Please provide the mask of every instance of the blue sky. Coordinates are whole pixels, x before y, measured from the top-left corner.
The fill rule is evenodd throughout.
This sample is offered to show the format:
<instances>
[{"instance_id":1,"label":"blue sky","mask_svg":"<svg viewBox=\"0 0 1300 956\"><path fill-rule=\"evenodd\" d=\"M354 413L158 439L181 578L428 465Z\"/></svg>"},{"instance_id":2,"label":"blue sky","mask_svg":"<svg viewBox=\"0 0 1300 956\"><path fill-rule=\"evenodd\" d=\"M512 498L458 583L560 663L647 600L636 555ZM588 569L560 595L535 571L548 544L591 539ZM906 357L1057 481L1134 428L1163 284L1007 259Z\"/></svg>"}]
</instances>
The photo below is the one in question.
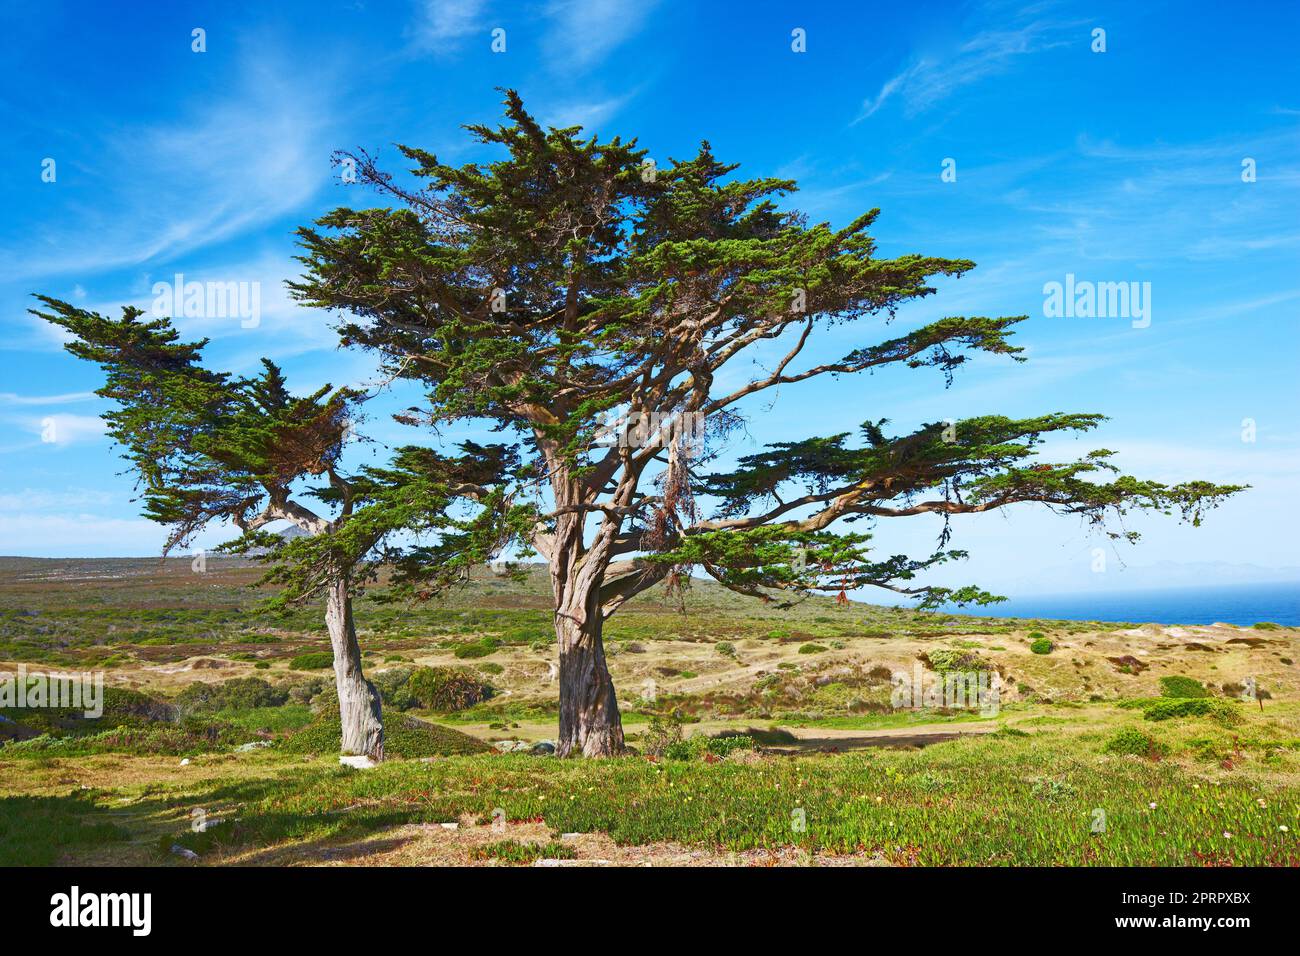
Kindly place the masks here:
<instances>
[{"instance_id":1,"label":"blue sky","mask_svg":"<svg viewBox=\"0 0 1300 956\"><path fill-rule=\"evenodd\" d=\"M796 386L750 407L749 437L734 440L733 455L766 441L852 430L863 420L887 417L898 428L967 415L1094 411L1113 416L1101 432L1049 448L1065 456L1109 446L1128 471L1164 480L1200 478L1254 486L1193 531L1168 520L1137 520L1143 543L1114 552L1071 519L1030 511L959 519L953 545L971 550L970 562L935 579L1026 592L1080 588L1100 546L1107 554L1106 586L1122 586L1126 563L1294 565L1300 522L1292 502L1300 459L1300 331L1300 7L1291 3L1103 3L855 4L628 2L314 2L302 3L43 4L0 11L3 58L0 271L0 553L40 556L156 555L165 532L137 517L129 475L97 424L99 372L61 351L58 336L24 312L38 291L114 314L122 304L151 305L153 283L183 272L188 280L260 282L261 321L253 328L232 319L180 320L186 336L211 336L210 363L247 372L263 353L282 362L296 387L367 383L374 373L366 356L337 351L328 316L294 306L281 285L295 273L293 229L340 203L364 204L329 165L333 149L366 147L397 167L396 142L426 147L451 162L484 157L459 124L496 120L500 86L515 86L543 122L637 137L658 161L690 155L702 138L749 174L792 176L802 187L787 203L840 226L872 206L883 209L874 231L884 256L912 252L974 259L978 269L901 313L894 328L838 327L808 357L831 357L946 314L1030 314L1016 335L1030 362L979 359L947 390L939 373L900 371ZM1076 280L1150 283L1151 320L1044 316L1044 283ZM882 549L928 552L938 525L920 517L878 528ZM367 429L383 442L408 442L421 437L374 412ZM400 408L416 396L399 392L379 401ZM806 31L806 53L791 50L794 29ZM506 52L491 51L495 28L505 29ZM206 52L192 51L193 29L205 30ZM1254 159L1255 182L1243 182L1243 160ZM1095 29L1105 30L1105 52L1093 52ZM942 180L945 159L955 161L956 181ZM1254 421L1255 441L1242 441L1243 420ZM41 179L46 159L54 159L55 181Z\"/></svg>"}]
</instances>

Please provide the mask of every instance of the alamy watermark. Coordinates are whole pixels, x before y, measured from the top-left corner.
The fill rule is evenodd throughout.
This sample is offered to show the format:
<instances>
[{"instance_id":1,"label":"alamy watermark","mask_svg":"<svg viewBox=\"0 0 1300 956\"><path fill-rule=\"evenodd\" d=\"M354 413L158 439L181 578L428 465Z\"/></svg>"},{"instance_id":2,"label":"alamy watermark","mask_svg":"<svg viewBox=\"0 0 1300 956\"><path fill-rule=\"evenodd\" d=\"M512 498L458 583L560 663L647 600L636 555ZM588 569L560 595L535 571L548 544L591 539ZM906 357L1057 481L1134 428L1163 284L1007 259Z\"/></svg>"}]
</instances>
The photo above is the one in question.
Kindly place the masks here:
<instances>
[{"instance_id":1,"label":"alamy watermark","mask_svg":"<svg viewBox=\"0 0 1300 956\"><path fill-rule=\"evenodd\" d=\"M86 718L99 718L103 713L104 671L96 671L77 674L49 673L28 673L25 665L19 665L16 673L0 674L0 708L57 708L81 710Z\"/></svg>"},{"instance_id":2,"label":"alamy watermark","mask_svg":"<svg viewBox=\"0 0 1300 956\"><path fill-rule=\"evenodd\" d=\"M159 281L152 285L152 312L155 317L178 318L238 318L242 328L255 328L260 325L261 311L261 290L259 281L185 281L184 273L176 273L173 282Z\"/></svg>"},{"instance_id":3,"label":"alamy watermark","mask_svg":"<svg viewBox=\"0 0 1300 956\"><path fill-rule=\"evenodd\" d=\"M1129 318L1133 328L1148 328L1151 322L1151 282L1095 282L1088 280L1076 280L1074 273L1067 273L1064 283L1051 280L1043 285L1043 315L1050 318Z\"/></svg>"},{"instance_id":4,"label":"alamy watermark","mask_svg":"<svg viewBox=\"0 0 1300 956\"><path fill-rule=\"evenodd\" d=\"M996 716L1000 710L1001 678L996 672L978 671L951 671L928 673L918 661L910 674L905 671L894 672L892 676L891 706L895 709L979 709L982 716Z\"/></svg>"},{"instance_id":5,"label":"alamy watermark","mask_svg":"<svg viewBox=\"0 0 1300 956\"><path fill-rule=\"evenodd\" d=\"M667 447L677 440L692 446L699 446L705 438L706 415L702 412L678 412L638 411L616 416L613 420L597 426L594 442L597 446L626 448Z\"/></svg>"},{"instance_id":6,"label":"alamy watermark","mask_svg":"<svg viewBox=\"0 0 1300 956\"><path fill-rule=\"evenodd\" d=\"M151 931L152 894L147 892L113 893L82 892L76 884L66 893L56 893L50 897L51 912L49 918L50 926L58 928L94 927L122 927L131 929L133 936L139 937L148 936Z\"/></svg>"}]
</instances>

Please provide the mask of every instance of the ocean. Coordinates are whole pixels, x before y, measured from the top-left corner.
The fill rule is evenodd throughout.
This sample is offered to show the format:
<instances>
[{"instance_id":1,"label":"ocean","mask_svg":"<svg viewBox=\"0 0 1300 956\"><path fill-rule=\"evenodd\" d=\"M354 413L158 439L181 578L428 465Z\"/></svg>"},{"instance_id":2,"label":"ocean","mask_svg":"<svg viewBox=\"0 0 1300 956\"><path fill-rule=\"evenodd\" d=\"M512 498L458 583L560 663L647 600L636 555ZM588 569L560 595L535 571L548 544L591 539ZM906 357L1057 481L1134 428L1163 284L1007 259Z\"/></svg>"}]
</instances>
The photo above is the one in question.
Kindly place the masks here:
<instances>
[{"instance_id":1,"label":"ocean","mask_svg":"<svg viewBox=\"0 0 1300 956\"><path fill-rule=\"evenodd\" d=\"M1012 597L1003 603L982 608L948 609L954 612L982 616L1038 618L1070 620L1173 624L1208 624L1219 622L1240 625L1268 622L1293 626L1300 625L1300 582L1178 589Z\"/></svg>"}]
</instances>

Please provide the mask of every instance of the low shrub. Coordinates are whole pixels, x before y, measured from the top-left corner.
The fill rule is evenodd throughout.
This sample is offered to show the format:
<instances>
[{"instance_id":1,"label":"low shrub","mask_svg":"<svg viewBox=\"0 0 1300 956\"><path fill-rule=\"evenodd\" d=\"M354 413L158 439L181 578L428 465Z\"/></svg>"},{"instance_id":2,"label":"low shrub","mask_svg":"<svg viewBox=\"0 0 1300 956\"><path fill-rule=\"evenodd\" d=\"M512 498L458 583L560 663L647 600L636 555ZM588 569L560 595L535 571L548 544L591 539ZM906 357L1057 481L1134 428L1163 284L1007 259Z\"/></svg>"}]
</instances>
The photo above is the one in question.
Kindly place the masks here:
<instances>
[{"instance_id":1,"label":"low shrub","mask_svg":"<svg viewBox=\"0 0 1300 956\"><path fill-rule=\"evenodd\" d=\"M745 734L733 733L725 733L714 737L706 738L705 749L714 756L725 757L737 751L753 751L757 749L757 743L753 737Z\"/></svg>"},{"instance_id":2,"label":"low shrub","mask_svg":"<svg viewBox=\"0 0 1300 956\"><path fill-rule=\"evenodd\" d=\"M1244 718L1233 704L1226 701L1201 698L1173 698L1156 703L1143 712L1146 720L1159 721L1187 717L1206 716L1226 726L1230 726L1241 723Z\"/></svg>"},{"instance_id":3,"label":"low shrub","mask_svg":"<svg viewBox=\"0 0 1300 956\"><path fill-rule=\"evenodd\" d=\"M489 752L493 748L477 738L453 729L405 715L396 715L385 720L384 735L385 757L413 759L434 756L451 756ZM338 715L334 713L319 719L281 742L280 749L290 753L325 755L338 754L341 748L341 731Z\"/></svg>"},{"instance_id":4,"label":"low shrub","mask_svg":"<svg viewBox=\"0 0 1300 956\"><path fill-rule=\"evenodd\" d=\"M1054 644L1051 640L1045 637L1039 637L1032 642L1029 646L1030 651L1035 654L1042 655L1050 654L1054 648Z\"/></svg>"},{"instance_id":5,"label":"low shrub","mask_svg":"<svg viewBox=\"0 0 1300 956\"><path fill-rule=\"evenodd\" d=\"M937 648L921 654L921 660L933 670L939 673L955 672L986 671L990 670L990 665L973 652L952 648Z\"/></svg>"},{"instance_id":6,"label":"low shrub","mask_svg":"<svg viewBox=\"0 0 1300 956\"><path fill-rule=\"evenodd\" d=\"M1140 756L1149 759L1158 759L1169 754L1169 746L1136 728L1126 728L1113 735L1103 748L1103 753Z\"/></svg>"},{"instance_id":7,"label":"low shrub","mask_svg":"<svg viewBox=\"0 0 1300 956\"><path fill-rule=\"evenodd\" d=\"M145 727L119 726L93 734L57 737L45 735L6 745L5 756L41 755L70 758L109 753L183 756L216 751L240 742L244 736L227 725L198 725L176 726L159 724Z\"/></svg>"},{"instance_id":8,"label":"low shrub","mask_svg":"<svg viewBox=\"0 0 1300 956\"><path fill-rule=\"evenodd\" d=\"M682 737L681 722L676 716L667 718L652 718L650 728L643 743L645 753L671 760L696 760L707 754L713 757L724 758L737 751L755 751L759 746L754 736L747 732L724 731L716 736L697 734L688 738Z\"/></svg>"},{"instance_id":9,"label":"low shrub","mask_svg":"<svg viewBox=\"0 0 1300 956\"><path fill-rule=\"evenodd\" d=\"M658 757L666 756L669 749L682 742L682 721L675 715L664 716L652 715L647 729L643 734L641 740L641 751L649 756Z\"/></svg>"},{"instance_id":10,"label":"low shrub","mask_svg":"<svg viewBox=\"0 0 1300 956\"><path fill-rule=\"evenodd\" d=\"M474 706L493 697L496 690L470 672L462 669L443 667L422 667L410 674L407 686L411 695L421 708L443 712L455 712Z\"/></svg>"},{"instance_id":11,"label":"low shrub","mask_svg":"<svg viewBox=\"0 0 1300 956\"><path fill-rule=\"evenodd\" d=\"M413 667L391 667L371 673L369 679L379 692L385 708L403 711L416 707L419 703L409 689L409 680L414 671Z\"/></svg>"},{"instance_id":12,"label":"low shrub","mask_svg":"<svg viewBox=\"0 0 1300 956\"><path fill-rule=\"evenodd\" d=\"M484 638L477 642L457 646L453 652L454 656L458 659L476 659L488 656L496 652L499 646L499 641L494 638Z\"/></svg>"},{"instance_id":13,"label":"low shrub","mask_svg":"<svg viewBox=\"0 0 1300 956\"><path fill-rule=\"evenodd\" d=\"M176 716L175 708L172 704L152 698L138 691L107 687L103 693L103 714L100 719L109 723L134 718L149 722L164 722L174 720Z\"/></svg>"},{"instance_id":14,"label":"low shrub","mask_svg":"<svg viewBox=\"0 0 1300 956\"><path fill-rule=\"evenodd\" d=\"M225 710L239 710L282 706L289 698L289 691L285 688L277 687L260 678L252 677L242 677L216 683L193 682L176 697L176 704L184 713L195 713Z\"/></svg>"},{"instance_id":15,"label":"low shrub","mask_svg":"<svg viewBox=\"0 0 1300 956\"><path fill-rule=\"evenodd\" d=\"M528 865L540 859L572 859L577 855L571 847L556 841L551 841L545 844L512 840L504 840L472 848L469 854L471 860L484 861L496 861L517 865Z\"/></svg>"},{"instance_id":16,"label":"low shrub","mask_svg":"<svg viewBox=\"0 0 1300 956\"><path fill-rule=\"evenodd\" d=\"M322 652L311 652L299 655L291 659L289 666L291 670L317 670L332 667L333 663L333 652L320 651Z\"/></svg>"},{"instance_id":17,"label":"low shrub","mask_svg":"<svg viewBox=\"0 0 1300 956\"><path fill-rule=\"evenodd\" d=\"M234 643L243 644L262 644L279 643L282 639L275 636L263 634L249 634L242 635L235 639Z\"/></svg>"},{"instance_id":18,"label":"low shrub","mask_svg":"<svg viewBox=\"0 0 1300 956\"><path fill-rule=\"evenodd\" d=\"M1192 699L1209 697L1211 692L1198 681L1184 676L1166 676L1160 678L1162 696L1168 698Z\"/></svg>"},{"instance_id":19,"label":"low shrub","mask_svg":"<svg viewBox=\"0 0 1300 956\"><path fill-rule=\"evenodd\" d=\"M290 686L289 691L289 698L292 702L302 704L309 704L327 689L334 689L333 681L323 677L313 677Z\"/></svg>"},{"instance_id":20,"label":"low shrub","mask_svg":"<svg viewBox=\"0 0 1300 956\"><path fill-rule=\"evenodd\" d=\"M798 654L812 654L825 652L829 649L822 645L814 643L805 643L798 650Z\"/></svg>"}]
</instances>

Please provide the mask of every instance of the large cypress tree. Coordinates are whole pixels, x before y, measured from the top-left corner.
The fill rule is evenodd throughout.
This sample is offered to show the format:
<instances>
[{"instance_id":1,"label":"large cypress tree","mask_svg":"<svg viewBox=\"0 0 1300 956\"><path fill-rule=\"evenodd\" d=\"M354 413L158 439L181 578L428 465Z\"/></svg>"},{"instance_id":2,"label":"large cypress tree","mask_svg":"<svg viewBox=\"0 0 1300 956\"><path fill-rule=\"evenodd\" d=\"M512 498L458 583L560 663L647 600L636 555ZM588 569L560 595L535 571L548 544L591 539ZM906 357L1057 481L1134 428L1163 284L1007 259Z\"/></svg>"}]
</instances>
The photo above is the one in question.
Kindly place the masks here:
<instances>
[{"instance_id":1,"label":"large cypress tree","mask_svg":"<svg viewBox=\"0 0 1300 956\"><path fill-rule=\"evenodd\" d=\"M990 416L889 436L882 421L865 423L860 443L838 435L772 445L723 474L703 474L715 438L737 424L739 402L770 389L893 365L952 373L978 351L1023 360L1008 337L1018 317L949 317L882 341L877 327L903 304L932 294L934 277L963 275L973 262L916 255L880 259L868 231L878 214L873 209L839 230L778 209L774 200L796 188L791 180L739 178L703 144L694 157L656 169L634 142L583 137L580 128L543 129L508 90L503 126L468 126L474 139L503 153L495 162L449 165L420 149L401 147L416 181L398 181L365 152L343 156L390 206L337 210L300 232L307 275L293 287L304 302L343 311L342 340L378 352L392 373L427 384L428 406L407 416L413 424L484 420L520 436L535 486L542 489L540 520L524 538L549 564L560 659L559 754L612 755L624 746L619 713L601 642L602 623L635 594L697 566L736 591L759 596L876 585L917 595L923 605L995 599L974 586L953 591L914 583L919 572L962 554L945 548L924 557L874 556L866 533L836 534L832 523L932 513L963 514L1034 502L1099 523L1132 509L1177 510L1190 520L1237 489L1198 482L1170 486L1115 474L1104 449L1072 462L1030 462L1043 436L1094 428L1099 416L1055 413L1021 420ZM838 323L875 338L832 362L800 363L812 337ZM754 375L749 360L757 346L780 344L773 367Z\"/></svg>"},{"instance_id":2,"label":"large cypress tree","mask_svg":"<svg viewBox=\"0 0 1300 956\"><path fill-rule=\"evenodd\" d=\"M304 397L291 394L279 367L263 358L261 374L243 378L205 368L201 356L207 340L184 343L168 318L144 319L142 310L127 307L116 320L40 295L48 311L31 310L71 334L66 350L103 368L107 383L96 393L115 402L104 418L137 477L147 517L169 527L164 553L185 545L205 526L230 524L240 533L222 549L256 554L267 570L262 582L278 585L266 606L284 606L323 597L340 711L342 752L383 758L382 706L378 690L364 677L353 613L353 594L376 577L382 565L396 566L399 584L407 584L401 568L419 566L422 587L444 586L464 577L470 566L494 554L511 524L500 485L514 464L512 451L503 445L465 445L455 458L418 445L398 449L390 465L345 471L341 459L367 393L328 385ZM290 538L267 532L267 525L286 520L306 534ZM393 543L398 531L427 537Z\"/></svg>"}]
</instances>

